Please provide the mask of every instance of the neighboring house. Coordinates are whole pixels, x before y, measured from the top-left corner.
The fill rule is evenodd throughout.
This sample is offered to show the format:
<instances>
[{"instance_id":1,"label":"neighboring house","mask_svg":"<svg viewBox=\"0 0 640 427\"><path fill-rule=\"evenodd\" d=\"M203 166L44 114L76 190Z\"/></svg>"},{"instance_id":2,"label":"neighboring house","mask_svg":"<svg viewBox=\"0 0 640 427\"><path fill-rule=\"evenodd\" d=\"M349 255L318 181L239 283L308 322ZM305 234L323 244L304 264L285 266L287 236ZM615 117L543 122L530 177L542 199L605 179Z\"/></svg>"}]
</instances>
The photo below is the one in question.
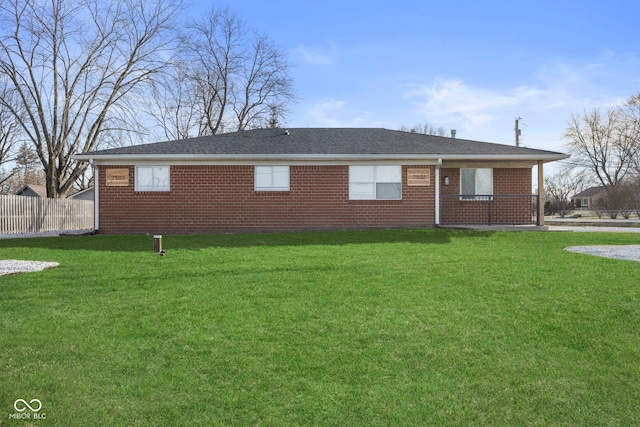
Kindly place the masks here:
<instances>
[{"instance_id":1,"label":"neighboring house","mask_svg":"<svg viewBox=\"0 0 640 427\"><path fill-rule=\"evenodd\" d=\"M102 150L73 156L77 161L91 161L95 168L96 196L96 229L103 233L205 233L417 227L430 227L442 224L485 223L531 224L541 207L532 191L532 166L539 166L539 184L542 179L543 163L568 158L566 154L520 147L382 129L352 128L296 128L287 130L275 128L251 130L173 141ZM538 224L543 222L543 215L537 215Z\"/></svg>"},{"instance_id":2,"label":"neighboring house","mask_svg":"<svg viewBox=\"0 0 640 427\"><path fill-rule=\"evenodd\" d=\"M595 186L587 189L571 197L572 204L577 208L587 210L594 209L597 205L599 199L603 199L606 195L605 188L604 186Z\"/></svg>"},{"instance_id":3,"label":"neighboring house","mask_svg":"<svg viewBox=\"0 0 640 427\"><path fill-rule=\"evenodd\" d=\"M28 184L23 186L20 190L14 194L24 196L35 197L46 198L47 196L46 186L40 185L34 185Z\"/></svg>"},{"instance_id":4,"label":"neighboring house","mask_svg":"<svg viewBox=\"0 0 640 427\"><path fill-rule=\"evenodd\" d=\"M85 189L84 189L77 192L67 197L67 198L79 200L83 200L94 201L94 187L90 187Z\"/></svg>"}]
</instances>

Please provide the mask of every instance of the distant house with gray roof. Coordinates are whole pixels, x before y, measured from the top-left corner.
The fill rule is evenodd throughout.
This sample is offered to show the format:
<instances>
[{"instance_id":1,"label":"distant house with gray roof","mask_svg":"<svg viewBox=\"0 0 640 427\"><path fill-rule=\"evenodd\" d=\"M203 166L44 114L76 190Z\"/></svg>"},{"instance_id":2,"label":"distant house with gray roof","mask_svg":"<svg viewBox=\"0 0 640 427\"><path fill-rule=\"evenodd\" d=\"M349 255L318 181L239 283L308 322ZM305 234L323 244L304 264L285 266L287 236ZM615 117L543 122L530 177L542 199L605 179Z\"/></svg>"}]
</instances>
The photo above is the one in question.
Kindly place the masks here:
<instances>
[{"instance_id":1,"label":"distant house with gray roof","mask_svg":"<svg viewBox=\"0 0 640 427\"><path fill-rule=\"evenodd\" d=\"M27 184L20 188L15 194L17 195L33 197L46 198L47 196L46 186L42 185Z\"/></svg>"},{"instance_id":2,"label":"distant house with gray roof","mask_svg":"<svg viewBox=\"0 0 640 427\"><path fill-rule=\"evenodd\" d=\"M66 197L70 199L81 200L94 201L95 196L94 195L94 188L92 187L88 187L75 193L68 196Z\"/></svg>"},{"instance_id":3,"label":"distant house with gray roof","mask_svg":"<svg viewBox=\"0 0 640 427\"><path fill-rule=\"evenodd\" d=\"M587 209L594 209L598 205L598 201L606 197L606 186L594 186L596 187L591 187L571 197L571 201L576 208Z\"/></svg>"},{"instance_id":4,"label":"distant house with gray roof","mask_svg":"<svg viewBox=\"0 0 640 427\"><path fill-rule=\"evenodd\" d=\"M90 152L73 156L78 161L91 161L95 168L96 228L105 233L201 233L419 227L464 223L515 224L541 223L536 195L532 194L532 168L536 165L541 173L544 163L568 158L562 153L491 143L383 129L359 128L277 128L251 130Z\"/></svg>"}]
</instances>

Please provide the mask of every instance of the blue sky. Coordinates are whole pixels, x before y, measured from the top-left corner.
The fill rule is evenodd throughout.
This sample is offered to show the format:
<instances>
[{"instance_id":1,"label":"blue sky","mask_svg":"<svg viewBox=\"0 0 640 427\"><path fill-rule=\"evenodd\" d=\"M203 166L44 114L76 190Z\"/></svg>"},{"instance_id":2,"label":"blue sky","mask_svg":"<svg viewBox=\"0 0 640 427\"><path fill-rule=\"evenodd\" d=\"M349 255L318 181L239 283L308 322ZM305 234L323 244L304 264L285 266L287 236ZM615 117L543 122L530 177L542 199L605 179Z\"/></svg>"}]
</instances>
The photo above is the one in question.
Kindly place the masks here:
<instances>
[{"instance_id":1,"label":"blue sky","mask_svg":"<svg viewBox=\"0 0 640 427\"><path fill-rule=\"evenodd\" d=\"M456 130L459 138L514 144L514 118L522 117L521 145L564 152L562 135L572 113L581 113L586 108L611 106L640 91L640 1L592 1L539 0L531 2L503 1L349 1L291 1L237 0L227 5L244 19L250 27L262 32L289 54L298 102L292 106L287 125L291 127L383 127L392 129L424 123ZM191 7L194 15L213 3L198 2Z\"/></svg>"}]
</instances>

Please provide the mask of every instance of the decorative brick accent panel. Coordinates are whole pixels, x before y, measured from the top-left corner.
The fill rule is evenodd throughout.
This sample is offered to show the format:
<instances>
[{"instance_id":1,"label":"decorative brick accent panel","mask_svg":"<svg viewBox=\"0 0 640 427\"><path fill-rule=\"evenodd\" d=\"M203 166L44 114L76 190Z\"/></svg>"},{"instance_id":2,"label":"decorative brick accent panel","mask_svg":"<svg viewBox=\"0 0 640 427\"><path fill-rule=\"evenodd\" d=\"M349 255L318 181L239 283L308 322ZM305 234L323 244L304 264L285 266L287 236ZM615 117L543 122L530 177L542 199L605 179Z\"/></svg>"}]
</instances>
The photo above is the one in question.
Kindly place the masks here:
<instances>
[{"instance_id":1,"label":"decorative brick accent panel","mask_svg":"<svg viewBox=\"0 0 640 427\"><path fill-rule=\"evenodd\" d=\"M427 227L435 225L435 166L420 166L430 170L431 186L407 186L407 167L403 166L402 200L363 200L349 201L348 166L290 166L290 191L256 192L254 188L254 166L191 166L171 165L171 188L169 192L134 192L135 166L99 166L99 228L102 233L138 233L161 234L325 230L406 227ZM106 186L106 172L108 168L129 168L129 186Z\"/></svg>"}]
</instances>

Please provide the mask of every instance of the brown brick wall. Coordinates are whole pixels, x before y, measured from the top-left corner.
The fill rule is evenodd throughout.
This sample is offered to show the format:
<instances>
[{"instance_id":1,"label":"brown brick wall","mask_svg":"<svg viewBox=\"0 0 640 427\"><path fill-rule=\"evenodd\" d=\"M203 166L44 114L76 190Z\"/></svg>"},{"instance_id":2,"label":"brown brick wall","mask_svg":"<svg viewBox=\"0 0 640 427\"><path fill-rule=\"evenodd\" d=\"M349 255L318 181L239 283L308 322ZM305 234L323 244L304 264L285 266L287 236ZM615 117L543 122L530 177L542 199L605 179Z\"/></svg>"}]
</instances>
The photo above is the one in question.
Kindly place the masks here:
<instances>
[{"instance_id":1,"label":"brown brick wall","mask_svg":"<svg viewBox=\"0 0 640 427\"><path fill-rule=\"evenodd\" d=\"M290 166L290 192L254 192L254 166L171 166L171 190L167 192L134 192L134 166L129 166L129 187L106 187L106 169L112 166L100 166L99 171L99 201L100 231L104 233L147 233L154 234L246 232L411 227L433 226L435 222L435 187L408 187L406 183L406 167L403 167L403 188L402 201L351 201L348 197L348 166ZM431 170L431 183L435 183L435 166L423 166Z\"/></svg>"},{"instance_id":2,"label":"brown brick wall","mask_svg":"<svg viewBox=\"0 0 640 427\"><path fill-rule=\"evenodd\" d=\"M441 224L502 224L532 224L534 204L531 197L493 197L490 207L488 201L472 200L461 200L457 197L446 197L446 195L458 195L460 191L460 169L454 168L442 168L441 173L442 177L449 176L450 186L441 186L443 196L441 206ZM530 195L532 191L532 168L493 168L493 175L494 195Z\"/></svg>"}]
</instances>

